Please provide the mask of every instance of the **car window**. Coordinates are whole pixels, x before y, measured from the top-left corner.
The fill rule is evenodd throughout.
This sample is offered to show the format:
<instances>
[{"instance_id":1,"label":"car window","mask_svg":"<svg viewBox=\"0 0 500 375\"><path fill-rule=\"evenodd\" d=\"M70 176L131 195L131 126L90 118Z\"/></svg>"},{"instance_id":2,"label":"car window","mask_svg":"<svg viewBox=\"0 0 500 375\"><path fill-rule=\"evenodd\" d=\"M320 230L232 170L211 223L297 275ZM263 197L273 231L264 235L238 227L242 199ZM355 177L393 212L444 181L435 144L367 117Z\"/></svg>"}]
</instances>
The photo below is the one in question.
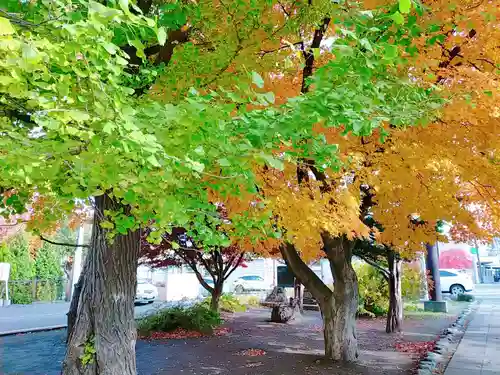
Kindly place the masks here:
<instances>
[{"instance_id":1,"label":"car window","mask_svg":"<svg viewBox=\"0 0 500 375\"><path fill-rule=\"evenodd\" d=\"M255 276L255 280L262 281L263 281L263 278L259 276Z\"/></svg>"},{"instance_id":2,"label":"car window","mask_svg":"<svg viewBox=\"0 0 500 375\"><path fill-rule=\"evenodd\" d=\"M442 271L441 269L440 274L440 276L443 277L451 277L458 276L454 273L453 273L446 271Z\"/></svg>"},{"instance_id":3,"label":"car window","mask_svg":"<svg viewBox=\"0 0 500 375\"><path fill-rule=\"evenodd\" d=\"M245 280L249 281L247 280L252 280L252 276L242 276L241 279Z\"/></svg>"}]
</instances>

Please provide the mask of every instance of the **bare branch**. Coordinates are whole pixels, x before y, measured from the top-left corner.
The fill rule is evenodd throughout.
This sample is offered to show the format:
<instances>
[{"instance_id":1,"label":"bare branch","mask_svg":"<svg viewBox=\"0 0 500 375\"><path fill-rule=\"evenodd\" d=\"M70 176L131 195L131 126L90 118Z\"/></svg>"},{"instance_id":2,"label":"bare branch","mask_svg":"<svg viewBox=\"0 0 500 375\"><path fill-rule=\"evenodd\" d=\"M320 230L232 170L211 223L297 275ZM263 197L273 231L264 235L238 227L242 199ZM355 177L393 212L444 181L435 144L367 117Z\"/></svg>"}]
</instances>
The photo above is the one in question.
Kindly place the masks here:
<instances>
[{"instance_id":1,"label":"bare branch","mask_svg":"<svg viewBox=\"0 0 500 375\"><path fill-rule=\"evenodd\" d=\"M41 235L39 236L42 241L55 245L59 246L74 247L81 247L88 248L91 246L87 245L83 245L66 243L62 243L50 240Z\"/></svg>"}]
</instances>

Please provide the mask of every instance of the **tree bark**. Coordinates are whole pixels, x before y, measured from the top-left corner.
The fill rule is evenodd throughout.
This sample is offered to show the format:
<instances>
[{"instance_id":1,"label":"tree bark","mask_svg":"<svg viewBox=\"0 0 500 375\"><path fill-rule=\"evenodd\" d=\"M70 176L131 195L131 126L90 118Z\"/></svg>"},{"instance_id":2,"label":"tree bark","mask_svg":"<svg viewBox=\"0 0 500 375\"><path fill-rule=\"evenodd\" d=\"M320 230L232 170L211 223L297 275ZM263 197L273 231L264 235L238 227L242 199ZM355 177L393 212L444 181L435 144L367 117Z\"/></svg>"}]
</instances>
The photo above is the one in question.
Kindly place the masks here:
<instances>
[{"instance_id":1,"label":"tree bark","mask_svg":"<svg viewBox=\"0 0 500 375\"><path fill-rule=\"evenodd\" d=\"M388 333L400 332L402 330L403 314L402 289L401 290L402 267L402 261L393 251L388 251L387 258L389 270L389 308L387 316L386 331Z\"/></svg>"},{"instance_id":2,"label":"tree bark","mask_svg":"<svg viewBox=\"0 0 500 375\"><path fill-rule=\"evenodd\" d=\"M63 368L63 375L136 375L135 345L137 336L134 318L134 302L137 280L137 267L140 245L140 231L129 232L125 235L117 235L111 244L106 237L106 231L100 225L102 214L105 210L115 210L121 207L127 214L130 208L121 206L107 196L96 197L96 213L94 217L91 246L87 256L86 265L73 323L69 333L68 342Z\"/></svg>"},{"instance_id":3,"label":"tree bark","mask_svg":"<svg viewBox=\"0 0 500 375\"><path fill-rule=\"evenodd\" d=\"M67 334L66 343L70 342L69 341L70 335L73 329L76 319L81 292L83 285L87 267L88 257L87 257L81 272L77 283L75 284L73 294L70 305L69 310L67 314ZM72 283L70 286L70 292L71 294Z\"/></svg>"},{"instance_id":4,"label":"tree bark","mask_svg":"<svg viewBox=\"0 0 500 375\"><path fill-rule=\"evenodd\" d=\"M358 287L357 276L352 266L352 258L353 242L348 240L345 236L337 237L332 237L326 233L322 234L324 246L324 250L329 260L334 280L334 290L331 298L320 304L324 322L325 351L327 356L336 361L352 362L358 359L358 351L356 325L356 317L358 305Z\"/></svg>"},{"instance_id":5,"label":"tree bark","mask_svg":"<svg viewBox=\"0 0 500 375\"><path fill-rule=\"evenodd\" d=\"M220 308L220 299L222 295L223 285L223 283L218 280L215 284L213 290L211 294L211 300L210 307L212 311L218 312Z\"/></svg>"},{"instance_id":6,"label":"tree bark","mask_svg":"<svg viewBox=\"0 0 500 375\"><path fill-rule=\"evenodd\" d=\"M321 280L302 260L292 244L286 244L281 247L281 252L288 266L299 280L311 293L319 303L324 325L325 356L336 361L355 361L358 356L356 329L356 316L358 301L358 293L357 278L351 263L352 253L352 243L344 238L334 238L324 235L324 248L330 262L335 284L334 293Z\"/></svg>"}]
</instances>

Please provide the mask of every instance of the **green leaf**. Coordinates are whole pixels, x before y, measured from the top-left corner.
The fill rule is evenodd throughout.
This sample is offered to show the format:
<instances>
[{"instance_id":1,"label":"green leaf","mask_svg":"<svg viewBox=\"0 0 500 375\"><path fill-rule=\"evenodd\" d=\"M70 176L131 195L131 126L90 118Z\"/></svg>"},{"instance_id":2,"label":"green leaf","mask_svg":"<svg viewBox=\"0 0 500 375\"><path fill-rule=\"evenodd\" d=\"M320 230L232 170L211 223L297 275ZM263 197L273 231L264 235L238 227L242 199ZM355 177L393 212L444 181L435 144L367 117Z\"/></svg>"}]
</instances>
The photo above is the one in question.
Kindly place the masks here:
<instances>
[{"instance_id":1,"label":"green leaf","mask_svg":"<svg viewBox=\"0 0 500 375\"><path fill-rule=\"evenodd\" d=\"M103 133L104 132L108 134L112 134L115 128L115 124L110 122L108 122L104 125L103 129Z\"/></svg>"},{"instance_id":2,"label":"green leaf","mask_svg":"<svg viewBox=\"0 0 500 375\"><path fill-rule=\"evenodd\" d=\"M108 42L107 42L103 44L103 46L107 52L113 55L115 54L118 48L115 44Z\"/></svg>"},{"instance_id":3,"label":"green leaf","mask_svg":"<svg viewBox=\"0 0 500 375\"><path fill-rule=\"evenodd\" d=\"M82 122L87 121L91 118L90 117L86 112L75 110L71 110L67 112L70 117L74 120L78 122Z\"/></svg>"},{"instance_id":4,"label":"green leaf","mask_svg":"<svg viewBox=\"0 0 500 375\"><path fill-rule=\"evenodd\" d=\"M158 30L157 36L159 44L162 46L166 43L167 35L166 31L164 27L160 27Z\"/></svg>"},{"instance_id":5,"label":"green leaf","mask_svg":"<svg viewBox=\"0 0 500 375\"><path fill-rule=\"evenodd\" d=\"M231 164L228 159L224 158L222 158L218 160L218 164L221 166L225 167L229 167Z\"/></svg>"},{"instance_id":6,"label":"green leaf","mask_svg":"<svg viewBox=\"0 0 500 375\"><path fill-rule=\"evenodd\" d=\"M395 13L390 16L390 17L396 24L400 25L404 24L405 20L403 15L398 11L395 12Z\"/></svg>"},{"instance_id":7,"label":"green leaf","mask_svg":"<svg viewBox=\"0 0 500 375\"><path fill-rule=\"evenodd\" d=\"M398 47L395 45L385 45L384 50L384 57L387 59L392 60L398 57Z\"/></svg>"},{"instance_id":8,"label":"green leaf","mask_svg":"<svg viewBox=\"0 0 500 375\"><path fill-rule=\"evenodd\" d=\"M180 246L177 242L173 241L171 241L171 245L174 250L177 249L181 248L180 247Z\"/></svg>"},{"instance_id":9,"label":"green leaf","mask_svg":"<svg viewBox=\"0 0 500 375\"><path fill-rule=\"evenodd\" d=\"M273 104L274 104L275 100L275 96L273 92L268 92L264 94L263 95L264 98L268 103Z\"/></svg>"},{"instance_id":10,"label":"green leaf","mask_svg":"<svg viewBox=\"0 0 500 375\"><path fill-rule=\"evenodd\" d=\"M370 42L366 38L362 38L360 41L361 46L362 46L367 50L371 52L374 52L373 48Z\"/></svg>"},{"instance_id":11,"label":"green leaf","mask_svg":"<svg viewBox=\"0 0 500 375\"><path fill-rule=\"evenodd\" d=\"M114 228L114 224L112 222L108 221L102 221L100 224L102 228L107 229L112 229Z\"/></svg>"},{"instance_id":12,"label":"green leaf","mask_svg":"<svg viewBox=\"0 0 500 375\"><path fill-rule=\"evenodd\" d=\"M259 88L263 88L264 86L264 81L260 74L259 74L256 72L252 72L252 82Z\"/></svg>"},{"instance_id":13,"label":"green leaf","mask_svg":"<svg viewBox=\"0 0 500 375\"><path fill-rule=\"evenodd\" d=\"M122 10L123 10L128 13L129 11L129 1L127 0L119 0L119 4Z\"/></svg>"},{"instance_id":14,"label":"green leaf","mask_svg":"<svg viewBox=\"0 0 500 375\"><path fill-rule=\"evenodd\" d=\"M0 17L0 35L10 35L15 33L15 31L11 24L9 20L3 17Z\"/></svg>"},{"instance_id":15,"label":"green leaf","mask_svg":"<svg viewBox=\"0 0 500 375\"><path fill-rule=\"evenodd\" d=\"M146 160L152 165L156 167L160 167L160 165L156 157L154 156L156 155L150 155Z\"/></svg>"},{"instance_id":16,"label":"green leaf","mask_svg":"<svg viewBox=\"0 0 500 375\"><path fill-rule=\"evenodd\" d=\"M399 11L404 14L406 14L410 12L412 4L411 0L399 0Z\"/></svg>"},{"instance_id":17,"label":"green leaf","mask_svg":"<svg viewBox=\"0 0 500 375\"><path fill-rule=\"evenodd\" d=\"M283 161L274 157L275 156L265 154L261 154L262 157L269 166L276 169L281 170L281 171L284 170L284 165Z\"/></svg>"}]
</instances>

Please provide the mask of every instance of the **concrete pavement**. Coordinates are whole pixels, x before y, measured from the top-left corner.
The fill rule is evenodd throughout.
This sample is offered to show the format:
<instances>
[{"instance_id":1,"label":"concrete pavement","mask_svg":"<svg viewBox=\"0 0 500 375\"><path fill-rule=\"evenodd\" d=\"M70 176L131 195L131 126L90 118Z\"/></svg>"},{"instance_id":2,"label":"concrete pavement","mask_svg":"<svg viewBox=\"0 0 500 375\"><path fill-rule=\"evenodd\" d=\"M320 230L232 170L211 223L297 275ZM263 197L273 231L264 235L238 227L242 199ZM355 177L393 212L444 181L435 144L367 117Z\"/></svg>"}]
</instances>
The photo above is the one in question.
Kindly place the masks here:
<instances>
[{"instance_id":1,"label":"concrete pavement","mask_svg":"<svg viewBox=\"0 0 500 375\"><path fill-rule=\"evenodd\" d=\"M445 375L500 375L500 284L485 284L476 286L475 295L481 303L468 326L466 332L445 372Z\"/></svg>"},{"instance_id":2,"label":"concrete pavement","mask_svg":"<svg viewBox=\"0 0 500 375\"><path fill-rule=\"evenodd\" d=\"M69 308L69 303L61 302L53 303L36 303L29 305L14 305L0 308L0 336L10 333L17 333L43 329L44 330L66 327L66 314ZM135 306L135 313L137 317L157 307L161 303L156 303L152 305Z\"/></svg>"}]
</instances>

